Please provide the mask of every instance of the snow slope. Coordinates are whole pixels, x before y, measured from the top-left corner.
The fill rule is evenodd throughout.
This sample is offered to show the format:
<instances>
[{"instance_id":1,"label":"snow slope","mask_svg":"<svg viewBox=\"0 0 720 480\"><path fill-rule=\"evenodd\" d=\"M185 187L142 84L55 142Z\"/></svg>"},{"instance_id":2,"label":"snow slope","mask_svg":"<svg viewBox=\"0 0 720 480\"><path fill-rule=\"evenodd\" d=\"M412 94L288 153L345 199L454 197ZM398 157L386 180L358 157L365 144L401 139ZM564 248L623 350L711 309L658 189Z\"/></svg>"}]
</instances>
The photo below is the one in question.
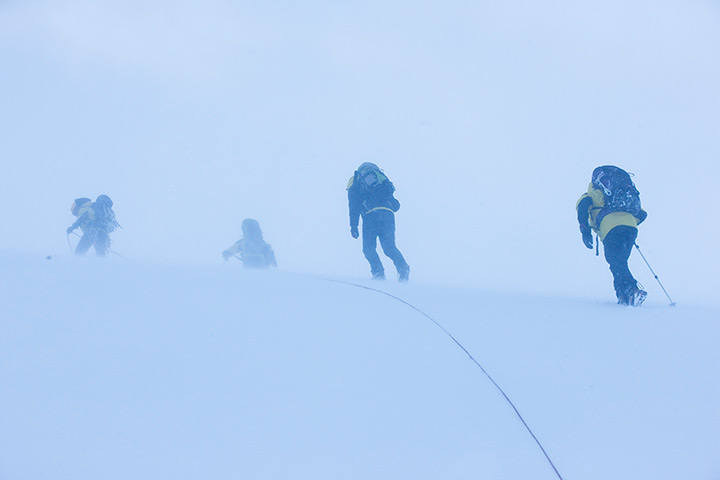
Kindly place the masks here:
<instances>
[{"instance_id":1,"label":"snow slope","mask_svg":"<svg viewBox=\"0 0 720 480\"><path fill-rule=\"evenodd\" d=\"M230 263L220 267L195 267L63 257L50 258L0 253L0 480L69 479L371 479L549 479L558 478L516 415L485 375L447 335L422 314L388 295L326 279L282 272L253 272ZM566 480L622 479L720 479L720 368L718 306L684 304L670 309L655 288L643 309L620 308L605 298L552 297L433 286L334 278L385 291L404 300L439 322L478 360L514 402Z\"/></svg>"}]
</instances>

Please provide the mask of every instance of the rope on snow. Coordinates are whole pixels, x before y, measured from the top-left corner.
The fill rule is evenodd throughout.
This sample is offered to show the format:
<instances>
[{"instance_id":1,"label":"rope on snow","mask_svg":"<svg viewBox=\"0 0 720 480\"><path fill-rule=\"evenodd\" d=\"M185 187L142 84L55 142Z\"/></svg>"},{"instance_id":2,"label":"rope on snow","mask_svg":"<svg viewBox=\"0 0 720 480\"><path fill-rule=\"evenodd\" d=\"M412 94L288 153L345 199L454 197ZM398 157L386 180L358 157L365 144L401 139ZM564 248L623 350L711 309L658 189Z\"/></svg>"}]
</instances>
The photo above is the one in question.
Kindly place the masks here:
<instances>
[{"instance_id":1,"label":"rope on snow","mask_svg":"<svg viewBox=\"0 0 720 480\"><path fill-rule=\"evenodd\" d=\"M351 286L379 293L387 296L411 308L429 320L441 330L460 348L491 382L511 407L539 448L557 476L559 480L563 480L561 475L541 443L529 426L515 405L505 392L500 386L486 370L460 342L440 323L425 312L408 302L394 295L382 290L351 282L326 278L322 278L322 280Z\"/></svg>"}]
</instances>

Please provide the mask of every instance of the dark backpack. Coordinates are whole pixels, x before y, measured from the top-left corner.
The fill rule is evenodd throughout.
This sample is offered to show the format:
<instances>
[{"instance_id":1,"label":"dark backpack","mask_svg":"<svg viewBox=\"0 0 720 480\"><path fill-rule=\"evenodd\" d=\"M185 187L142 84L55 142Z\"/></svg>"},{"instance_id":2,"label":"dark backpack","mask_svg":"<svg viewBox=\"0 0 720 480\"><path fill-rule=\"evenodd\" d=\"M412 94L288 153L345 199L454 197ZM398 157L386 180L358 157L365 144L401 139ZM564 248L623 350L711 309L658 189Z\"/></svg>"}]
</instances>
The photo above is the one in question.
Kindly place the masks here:
<instances>
[{"instance_id":1,"label":"dark backpack","mask_svg":"<svg viewBox=\"0 0 720 480\"><path fill-rule=\"evenodd\" d=\"M593 171L592 178L592 183L593 187L603 192L604 196L604 205L600 210L596 218L596 225L600 224L605 215L614 212L627 212L638 218L641 211L641 204L639 193L631 179L631 175L619 167L613 166L602 166L597 168Z\"/></svg>"},{"instance_id":2,"label":"dark backpack","mask_svg":"<svg viewBox=\"0 0 720 480\"><path fill-rule=\"evenodd\" d=\"M387 182L392 186L389 187L389 196L386 206L394 212L398 211L400 207L400 203L393 195L394 189L388 177L374 164L368 162L362 165L355 173L354 182L358 183L362 191L371 196L382 191L383 184ZM365 201L364 205L367 210L371 210Z\"/></svg>"},{"instance_id":3,"label":"dark backpack","mask_svg":"<svg viewBox=\"0 0 720 480\"><path fill-rule=\"evenodd\" d=\"M382 183L389 180L388 178L380 169L373 165L372 167L363 165L366 168L359 169L356 173L356 180L362 189L368 191L373 189Z\"/></svg>"},{"instance_id":4,"label":"dark backpack","mask_svg":"<svg viewBox=\"0 0 720 480\"><path fill-rule=\"evenodd\" d=\"M112 210L113 202L107 195L99 195L93 205L93 209L95 213L95 219L94 221L96 228L107 233L110 233L116 230L119 225L116 220L114 211Z\"/></svg>"}]
</instances>

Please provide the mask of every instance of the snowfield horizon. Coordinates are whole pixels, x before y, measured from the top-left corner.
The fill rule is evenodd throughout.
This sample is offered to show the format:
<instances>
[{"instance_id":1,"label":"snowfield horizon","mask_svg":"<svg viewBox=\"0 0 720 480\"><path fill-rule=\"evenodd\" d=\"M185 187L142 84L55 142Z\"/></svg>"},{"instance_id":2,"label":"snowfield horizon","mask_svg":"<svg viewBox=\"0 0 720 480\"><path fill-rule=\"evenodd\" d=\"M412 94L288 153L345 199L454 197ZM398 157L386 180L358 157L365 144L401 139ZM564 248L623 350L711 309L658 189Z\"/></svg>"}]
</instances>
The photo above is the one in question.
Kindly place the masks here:
<instances>
[{"instance_id":1,"label":"snowfield horizon","mask_svg":"<svg viewBox=\"0 0 720 480\"><path fill-rule=\"evenodd\" d=\"M622 307L607 301L419 284L241 269L239 264L202 267L53 256L0 253L3 312L0 317L0 477L6 480L37 478L69 479L246 478L437 479L441 478L548 479L558 478L505 399L461 349L428 316L459 341L508 395L541 443L564 479L719 479L717 447L720 443L718 323L719 307L681 303L674 309L652 298L641 308Z\"/></svg>"}]
</instances>

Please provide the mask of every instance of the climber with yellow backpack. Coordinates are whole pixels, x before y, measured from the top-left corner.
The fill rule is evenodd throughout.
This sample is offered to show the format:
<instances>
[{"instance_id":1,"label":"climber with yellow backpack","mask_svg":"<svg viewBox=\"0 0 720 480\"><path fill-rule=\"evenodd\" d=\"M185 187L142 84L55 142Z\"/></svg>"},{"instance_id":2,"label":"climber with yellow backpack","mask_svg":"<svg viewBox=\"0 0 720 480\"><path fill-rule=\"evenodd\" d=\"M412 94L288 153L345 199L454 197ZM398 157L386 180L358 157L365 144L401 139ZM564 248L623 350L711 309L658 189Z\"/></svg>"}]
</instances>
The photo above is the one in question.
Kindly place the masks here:
<instances>
[{"instance_id":1,"label":"climber with yellow backpack","mask_svg":"<svg viewBox=\"0 0 720 480\"><path fill-rule=\"evenodd\" d=\"M74 251L76 255L84 255L93 245L98 256L105 256L109 249L110 245L109 233L113 232L119 225L112 210L113 202L107 195L99 195L95 202L86 197L76 198L71 207L71 212L77 219L66 231L69 236L75 229L80 228L83 233Z\"/></svg>"},{"instance_id":2,"label":"climber with yellow backpack","mask_svg":"<svg viewBox=\"0 0 720 480\"><path fill-rule=\"evenodd\" d=\"M643 290L631 273L628 266L628 260L638 234L638 225L646 219L647 213L642 209L638 191L632 181L629 173L619 167L607 165L596 168L593 172L587 193L582 194L576 205L578 221L583 243L589 249L593 248L593 230L604 246L604 254L613 276L613 283L619 305L641 306L647 296L647 292Z\"/></svg>"}]
</instances>

